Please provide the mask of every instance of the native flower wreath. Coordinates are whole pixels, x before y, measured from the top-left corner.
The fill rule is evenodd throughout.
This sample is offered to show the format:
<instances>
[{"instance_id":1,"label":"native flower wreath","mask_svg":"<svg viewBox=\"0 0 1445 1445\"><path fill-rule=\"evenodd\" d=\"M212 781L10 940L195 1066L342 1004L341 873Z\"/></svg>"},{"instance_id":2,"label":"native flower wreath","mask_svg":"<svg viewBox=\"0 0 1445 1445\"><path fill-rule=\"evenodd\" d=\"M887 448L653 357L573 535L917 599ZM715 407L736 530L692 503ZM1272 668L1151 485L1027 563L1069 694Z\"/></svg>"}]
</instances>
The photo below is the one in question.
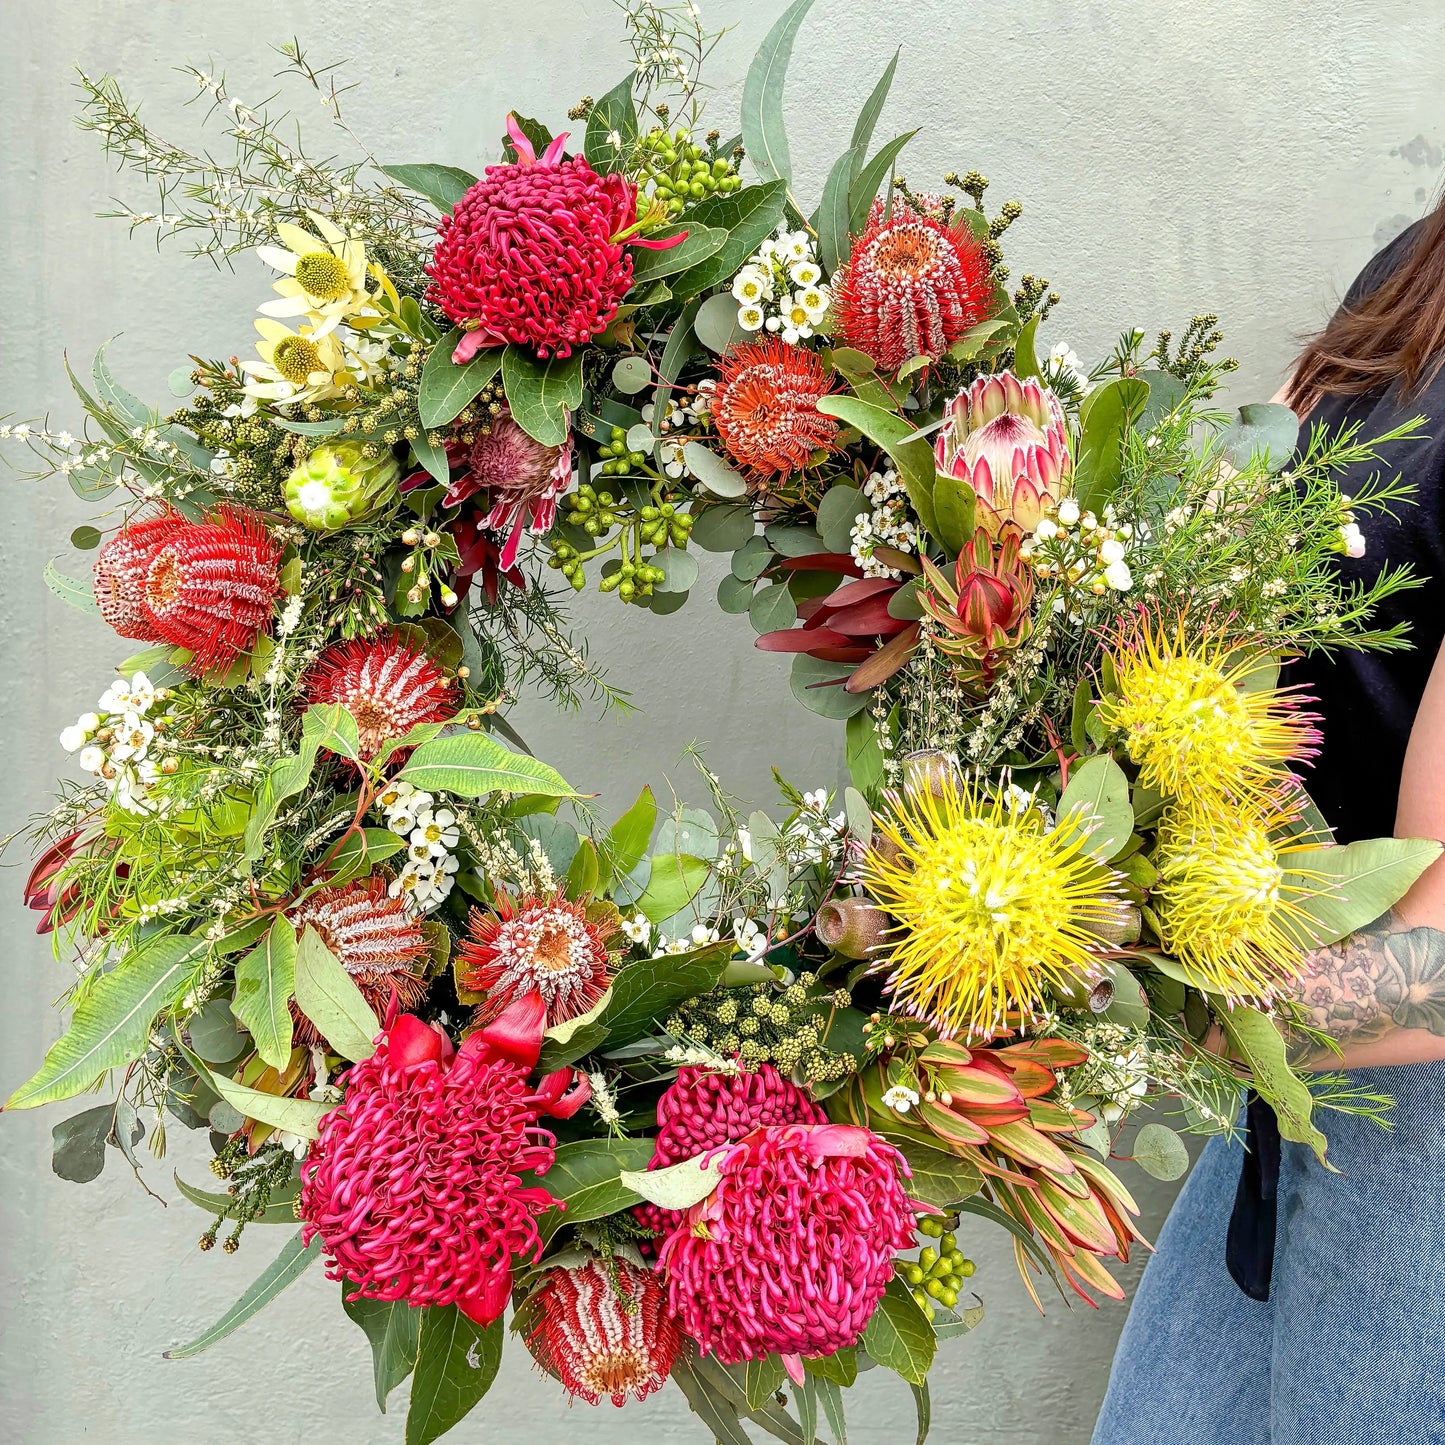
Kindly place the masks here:
<instances>
[{"instance_id":1,"label":"native flower wreath","mask_svg":"<svg viewBox=\"0 0 1445 1445\"><path fill-rule=\"evenodd\" d=\"M780 96L805 0L779 17L746 79L739 139L702 131L699 68L714 40L688 11L629 5L634 67L562 135L514 111L481 178L448 166L314 161L213 75L193 73L236 150L229 162L193 155L153 133L110 80L86 80L82 123L160 190L159 210L120 213L211 258L267 268L252 354L178 369L169 413L137 400L96 357L80 440L36 422L3 427L105 516L71 541L95 553L89 584L48 567L49 587L143 646L60 740L82 772L37 823L27 901L75 961L68 1027L8 1109L116 1091L55 1128L55 1172L78 1182L98 1176L113 1145L141 1176L140 1141L162 1158L172 1123L199 1131L224 1191L174 1184L208 1219L200 1245L234 1251L252 1225L301 1225L238 1303L172 1358L215 1346L319 1257L373 1348L378 1404L411 1376L408 1445L441 1437L487 1393L509 1328L572 1399L620 1404L674 1381L715 1438L743 1445L747 1420L792 1445L844 1430L843 1390L876 1364L913 1386L923 1438L936 1345L980 1323L966 1239L984 1223L1009 1230L1025 1282L1119 1297L1109 1266L1141 1238L1115 1157L1176 1178L1188 1161L1176 1132L1130 1114L1159 1098L1193 1131L1229 1131L1246 1085L1274 1103L1285 1136L1324 1149L1312 1108L1382 1109L1337 1078L1292 1073L1280 1029L1304 1027L1291 995L1308 952L1381 914L1439 852L1437 844L1391 839L1335 847L1296 774L1318 735L1280 668L1312 648L1400 645L1370 614L1408 575L1346 588L1331 561L1366 544L1359 520L1403 497L1392 482L1341 497L1332 476L1374 453L1351 432L1306 437L1284 407L1211 408L1223 372L1212 316L1149 351L1134 330L1096 367L1036 339L1058 298L1031 274L1010 292L1000 242L1021 208L986 213L976 171L915 192L893 168L911 132L873 149L890 63L809 213L789 163ZM698 549L731 556L717 599L791 662L797 699L845 727L849 788L782 791L782 813L744 812L700 763L703 805L660 814L650 789L609 826L505 721L520 688L621 702L571 632L548 572L666 616L699 580ZM343 129L338 89L292 45L285 61ZM1197 1046L1217 1018L1230 1058Z\"/></svg>"}]
</instances>

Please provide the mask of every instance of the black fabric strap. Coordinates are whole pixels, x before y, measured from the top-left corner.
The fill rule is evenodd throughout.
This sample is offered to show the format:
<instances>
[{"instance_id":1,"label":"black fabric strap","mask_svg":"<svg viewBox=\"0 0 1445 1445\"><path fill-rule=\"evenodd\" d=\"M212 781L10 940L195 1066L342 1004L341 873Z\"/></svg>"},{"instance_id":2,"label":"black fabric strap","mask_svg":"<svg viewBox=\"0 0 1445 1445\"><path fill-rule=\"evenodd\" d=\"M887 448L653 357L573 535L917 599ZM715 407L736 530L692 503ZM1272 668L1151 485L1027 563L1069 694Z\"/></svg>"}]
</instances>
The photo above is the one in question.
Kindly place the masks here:
<instances>
[{"instance_id":1,"label":"black fabric strap","mask_svg":"<svg viewBox=\"0 0 1445 1445\"><path fill-rule=\"evenodd\" d=\"M1226 1240L1226 1262L1230 1275L1244 1294L1259 1301L1269 1300L1275 1252L1277 1220L1277 1196L1281 1151L1281 1141L1276 1114L1268 1103L1252 1092L1248 1095L1246 1149Z\"/></svg>"}]
</instances>

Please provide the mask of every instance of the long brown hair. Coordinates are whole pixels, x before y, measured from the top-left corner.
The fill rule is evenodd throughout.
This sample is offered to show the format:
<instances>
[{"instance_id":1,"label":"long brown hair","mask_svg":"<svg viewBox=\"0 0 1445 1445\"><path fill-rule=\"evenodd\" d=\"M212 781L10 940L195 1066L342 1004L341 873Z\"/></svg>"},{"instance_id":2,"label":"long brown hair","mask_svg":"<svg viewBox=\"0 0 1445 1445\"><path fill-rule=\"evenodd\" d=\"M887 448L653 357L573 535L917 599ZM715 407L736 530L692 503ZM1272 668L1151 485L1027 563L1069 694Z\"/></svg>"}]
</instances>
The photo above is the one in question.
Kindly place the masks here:
<instances>
[{"instance_id":1,"label":"long brown hair","mask_svg":"<svg viewBox=\"0 0 1445 1445\"><path fill-rule=\"evenodd\" d=\"M1355 302L1341 307L1324 329L1308 341L1299 357L1287 392L1289 404L1302 415L1328 394L1358 395L1384 390L1399 382L1401 396L1406 399L1433 380L1445 363L1445 202L1445 197L1424 220L1404 257L1378 286Z\"/></svg>"}]
</instances>

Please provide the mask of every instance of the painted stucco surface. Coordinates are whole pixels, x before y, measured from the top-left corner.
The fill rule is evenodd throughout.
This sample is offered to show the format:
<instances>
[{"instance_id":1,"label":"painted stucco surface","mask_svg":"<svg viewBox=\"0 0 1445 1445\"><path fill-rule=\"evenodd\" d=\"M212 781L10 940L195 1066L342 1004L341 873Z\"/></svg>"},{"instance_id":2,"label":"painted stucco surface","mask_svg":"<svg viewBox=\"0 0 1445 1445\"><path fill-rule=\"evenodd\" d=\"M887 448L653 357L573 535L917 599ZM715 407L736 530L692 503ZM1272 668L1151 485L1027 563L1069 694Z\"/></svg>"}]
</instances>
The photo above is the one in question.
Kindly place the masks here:
<instances>
[{"instance_id":1,"label":"painted stucco surface","mask_svg":"<svg viewBox=\"0 0 1445 1445\"><path fill-rule=\"evenodd\" d=\"M976 165L1027 208L1009 239L1014 270L1047 275L1066 298L1048 334L1092 358L1126 325L1181 327L1196 310L1218 311L1240 363L1237 400L1269 395L1299 334L1319 322L1364 258L1428 206L1445 162L1445 6L1412 0L1342 3L1163 0L820 1L798 47L789 103L795 169L810 200L895 43L906 46L879 138L923 123L902 167L913 182ZM556 122L584 88L600 94L625 68L615 11L603 1L474 2L196 5L178 0L8 0L0 19L0 409L75 426L60 351L84 360L109 336L113 366L138 393L165 396L165 376L189 352L227 355L245 346L266 278L243 260L235 276L169 255L93 216L116 191L149 200L109 173L93 139L71 128L70 66L117 74L159 128L189 135L198 118L174 63L210 60L250 104L273 89L266 43L297 34L316 60L351 59L351 117L383 159L480 165L510 103ZM281 1243L280 1232L255 1229L235 1258L193 1248L203 1221L170 1186L170 1169L208 1179L192 1141L174 1129L175 1157L147 1171L169 1209L145 1197L115 1158L94 1185L70 1186L49 1173L49 1130L63 1112L0 1118L0 1439L26 1445L184 1441L374 1445L401 1440L402 1391L389 1418L375 1414L366 1345L317 1269L224 1346L193 1362L167 1365L159 1354L219 1315ZM799 710L788 695L785 661L756 654L747 624L709 606L719 559L707 559L693 603L665 620L590 598L578 609L600 659L641 710L598 722L527 706L518 720L533 747L619 812L645 781L659 782L694 738L735 793L767 804L771 764L805 787L839 779L840 733ZM0 483L0 674L4 690L0 833L37 811L62 760L55 735L97 696L125 646L41 588L40 570L86 513L68 493L10 476ZM976 1335L947 1346L934 1377L935 1440L942 1445L1077 1445L1087 1439L1123 1311L1053 1308L1040 1320L1018 1284L1000 1234L970 1244L990 1314ZM672 1390L626 1412L569 1410L515 1348L489 1401L454 1437L495 1443L704 1439ZM0 890L4 951L0 1055L5 1093L31 1070L60 1025L47 1006L67 977L19 905L20 870ZM730 132L744 65L777 7L762 0L716 0L707 18L737 27L714 56L715 123ZM908 1390L879 1370L855 1393L849 1438L861 1443L913 1437ZM1171 1191L1142 1180L1146 1227L1157 1231ZM319 132L320 108L300 97L302 123Z\"/></svg>"}]
</instances>

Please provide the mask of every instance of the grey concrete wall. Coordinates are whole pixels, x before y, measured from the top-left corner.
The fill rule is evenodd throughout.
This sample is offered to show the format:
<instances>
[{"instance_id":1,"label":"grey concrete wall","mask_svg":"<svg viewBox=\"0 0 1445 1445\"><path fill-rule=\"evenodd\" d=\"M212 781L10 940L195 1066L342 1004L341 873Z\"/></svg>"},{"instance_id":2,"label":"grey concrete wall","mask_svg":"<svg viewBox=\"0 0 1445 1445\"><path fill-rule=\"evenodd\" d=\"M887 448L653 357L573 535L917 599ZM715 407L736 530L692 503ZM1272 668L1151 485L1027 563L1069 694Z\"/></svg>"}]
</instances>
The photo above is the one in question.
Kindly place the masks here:
<instances>
[{"instance_id":1,"label":"grey concrete wall","mask_svg":"<svg viewBox=\"0 0 1445 1445\"><path fill-rule=\"evenodd\" d=\"M1195 310L1218 310L1241 363L1240 400L1272 392L1298 333L1317 324L1363 260L1424 208L1439 184L1445 140L1445 7L1436 0L1215 0L888 0L820 0L799 46L790 105L796 173L816 189L894 43L906 45L879 138L924 123L905 160L911 180L976 165L1028 208L1009 239L1015 268L1049 275L1066 297L1050 333L1092 357L1126 324L1180 326ZM602 0L559 0L207 4L169 0L7 0L0 24L0 410L76 426L60 362L64 347L83 362L110 336L115 369L140 393L163 395L166 374L191 351L225 355L249 345L251 313L270 276L243 262L236 277L155 250L93 214L118 187L91 138L71 129L70 66L111 72L147 101L152 124L188 134L190 88L170 67L211 58L250 104L273 88L266 44L297 33L318 59L351 58L351 116L384 159L477 165L509 104L556 121L583 89L600 95L625 69L615 12ZM91 1186L66 1185L49 1173L49 1128L64 1112L0 1118L0 1438L26 1445L144 1445L171 1440L368 1445L401 1440L401 1419L374 1414L366 1347L318 1269L225 1345L193 1363L165 1364L159 1352L210 1323L280 1244L279 1231L253 1230L236 1258L195 1251L201 1219L169 1186L169 1166L206 1178L193 1150L147 1172L171 1208L150 1201L115 1163ZM772 763L805 786L839 777L839 736L790 702L784 662L754 653L746 622L713 612L704 583L694 604L663 621L592 600L580 610L596 649L643 709L630 719L563 718L532 706L522 720L533 745L618 810L696 738L738 794L767 803ZM935 1438L943 1445L1077 1445L1087 1439L1123 1310L1033 1312L996 1234L971 1243L990 1316L975 1336L946 1346L934 1378ZM86 515L70 495L9 476L0 485L0 674L4 687L0 832L45 806L60 728L95 701L122 646L43 590L39 571ZM570 1411L513 1349L491 1399L455 1436L473 1441L702 1440L674 1391L627 1410ZM6 940L0 1054L5 1092L30 1071L59 1026L48 1006L67 974L30 930L13 867L0 897ZM707 19L737 27L716 55L714 115L730 132L745 64L777 7L769 0L717 0ZM903 1384L878 1372L855 1393L853 1440L912 1438L912 1405ZM1170 1191L1143 1187L1147 1226L1158 1228ZM300 118L315 132L320 110L302 100Z\"/></svg>"}]
</instances>

